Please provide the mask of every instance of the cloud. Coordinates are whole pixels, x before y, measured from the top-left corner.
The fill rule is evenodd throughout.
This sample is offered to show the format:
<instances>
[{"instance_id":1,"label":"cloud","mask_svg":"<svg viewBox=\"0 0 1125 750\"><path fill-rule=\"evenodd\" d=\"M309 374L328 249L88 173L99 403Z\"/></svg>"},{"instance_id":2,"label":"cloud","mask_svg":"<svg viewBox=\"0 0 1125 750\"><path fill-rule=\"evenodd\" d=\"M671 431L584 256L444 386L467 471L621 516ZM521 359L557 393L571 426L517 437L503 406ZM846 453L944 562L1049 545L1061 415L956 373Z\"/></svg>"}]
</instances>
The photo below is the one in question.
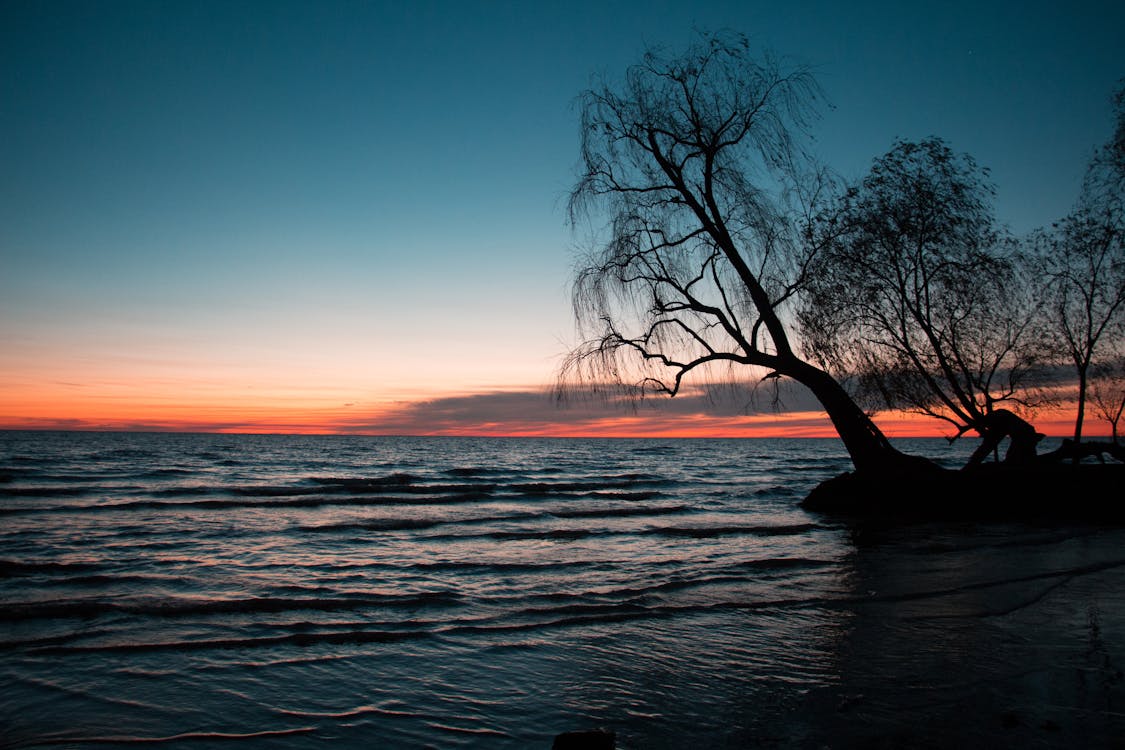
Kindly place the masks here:
<instances>
[{"instance_id":1,"label":"cloud","mask_svg":"<svg viewBox=\"0 0 1125 750\"><path fill-rule=\"evenodd\" d=\"M741 434L768 426L824 433L828 423L811 395L798 387L783 384L776 394L771 386L755 390L726 384L714 384L697 387L674 398L650 396L640 400L590 390L571 394L561 402L547 391L525 390L467 394L399 404L365 418L342 419L337 427L342 432L390 434L501 435L660 435Z\"/></svg>"},{"instance_id":2,"label":"cloud","mask_svg":"<svg viewBox=\"0 0 1125 750\"><path fill-rule=\"evenodd\" d=\"M173 408L155 404L149 409L133 409L129 416L90 413L66 417L0 417L0 429L225 432L230 433L323 433L389 435L601 437L834 437L836 432L812 395L795 383L783 381L752 386L723 383L695 385L674 398L653 395L638 401L610 391L572 391L561 404L548 390L527 389L458 394L422 400L376 404L355 402L332 408L277 402L237 405L178 404ZM891 437L936 436L950 432L942 422L906 414L882 413L875 418L880 427ZM1033 420L1038 429L1051 435L1064 435L1073 430L1073 416L1066 407L1038 412ZM1092 435L1102 427L1089 422Z\"/></svg>"}]
</instances>

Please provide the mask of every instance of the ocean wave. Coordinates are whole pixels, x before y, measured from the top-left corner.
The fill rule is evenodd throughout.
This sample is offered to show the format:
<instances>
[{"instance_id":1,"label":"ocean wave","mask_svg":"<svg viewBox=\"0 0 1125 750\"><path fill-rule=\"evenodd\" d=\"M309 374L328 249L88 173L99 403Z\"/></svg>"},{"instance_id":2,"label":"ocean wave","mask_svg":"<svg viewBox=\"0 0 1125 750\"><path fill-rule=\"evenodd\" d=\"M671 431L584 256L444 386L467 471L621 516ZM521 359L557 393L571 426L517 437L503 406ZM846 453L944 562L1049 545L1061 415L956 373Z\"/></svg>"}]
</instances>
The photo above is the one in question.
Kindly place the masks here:
<instances>
[{"instance_id":1,"label":"ocean wave","mask_svg":"<svg viewBox=\"0 0 1125 750\"><path fill-rule=\"evenodd\" d=\"M649 596L653 594L692 589L731 583L748 583L753 582L744 575L731 574L727 575L711 575L687 577L677 577L643 586L625 587L604 591L589 592L589 596L617 599L631 599Z\"/></svg>"},{"instance_id":2,"label":"ocean wave","mask_svg":"<svg viewBox=\"0 0 1125 750\"><path fill-rule=\"evenodd\" d=\"M586 560L556 560L517 562L461 560L449 560L445 561L415 563L412 567L421 570L444 571L480 571L486 573L508 573L519 572L538 573L551 570L570 569L578 569L592 567L604 567L608 564L604 561Z\"/></svg>"},{"instance_id":3,"label":"ocean wave","mask_svg":"<svg viewBox=\"0 0 1125 750\"><path fill-rule=\"evenodd\" d=\"M510 616L519 619L549 617L553 618L558 615L609 615L613 616L641 614L655 612L657 608L634 602L614 602L610 603L573 603L548 607L527 607L514 612Z\"/></svg>"},{"instance_id":4,"label":"ocean wave","mask_svg":"<svg viewBox=\"0 0 1125 750\"><path fill-rule=\"evenodd\" d=\"M155 497L179 497L202 496L217 494L221 494L230 489L221 486L205 485L181 485L179 486L151 490L145 493Z\"/></svg>"},{"instance_id":5,"label":"ocean wave","mask_svg":"<svg viewBox=\"0 0 1125 750\"><path fill-rule=\"evenodd\" d=\"M732 600L684 604L649 604L636 601L595 603L575 602L546 607L525 607L505 611L496 615L473 619L415 620L399 624L378 623L370 624L343 623L320 625L308 623L289 623L276 626L287 631L278 634L222 638L205 638L144 642L139 641L86 643L46 642L25 648L27 652L47 655L89 653L181 652L215 650L273 648L288 646L306 648L327 645L344 645L385 644L425 639L545 631L554 629L609 624L638 619L666 619L720 610L761 610L803 608L847 603L848 599L789 598L761 600Z\"/></svg>"},{"instance_id":6,"label":"ocean wave","mask_svg":"<svg viewBox=\"0 0 1125 750\"><path fill-rule=\"evenodd\" d=\"M528 540L577 540L592 537L617 536L660 536L674 538L710 539L726 536L746 535L751 536L774 536L797 535L828 528L814 523L771 525L750 524L746 525L698 526L668 526L622 529L560 528L538 530L500 530L480 533L460 534L455 533L429 535L422 538L430 540L455 540L488 539L499 541Z\"/></svg>"},{"instance_id":7,"label":"ocean wave","mask_svg":"<svg viewBox=\"0 0 1125 750\"><path fill-rule=\"evenodd\" d=\"M560 518L587 518L591 519L642 516L671 515L687 512L690 507L686 505L674 505L670 506L643 506L581 509L567 510L551 510L550 515Z\"/></svg>"},{"instance_id":8,"label":"ocean wave","mask_svg":"<svg viewBox=\"0 0 1125 750\"><path fill-rule=\"evenodd\" d=\"M529 632L558 628L607 624L640 619L666 619L727 610L745 611L758 610L800 610L818 607L846 606L854 602L848 598L819 597L801 598L792 597L771 599L734 599L681 604L668 603L652 604L638 601L566 604L553 607L529 607L486 622L456 623L436 631L435 635L472 635L520 631Z\"/></svg>"},{"instance_id":9,"label":"ocean wave","mask_svg":"<svg viewBox=\"0 0 1125 750\"><path fill-rule=\"evenodd\" d=\"M304 525L300 527L301 531L321 533L334 533L356 531L380 532L417 530L431 528L444 523L443 521L423 519L378 519L373 520L314 525Z\"/></svg>"},{"instance_id":10,"label":"ocean wave","mask_svg":"<svg viewBox=\"0 0 1125 750\"><path fill-rule=\"evenodd\" d=\"M483 727L479 728L473 727L461 727L435 722L427 722L428 726L439 731L449 733L467 735L475 737L510 738L510 735L507 733Z\"/></svg>"},{"instance_id":11,"label":"ocean wave","mask_svg":"<svg viewBox=\"0 0 1125 750\"><path fill-rule=\"evenodd\" d=\"M386 493L424 494L455 494L493 492L497 485L486 483L451 484L423 484L408 475L398 475L406 478L402 480L384 481L378 479L334 480L312 478L308 480L315 486L287 485L260 485L238 486L221 489L234 495L271 498L278 497L291 497L311 495L374 495Z\"/></svg>"},{"instance_id":12,"label":"ocean wave","mask_svg":"<svg viewBox=\"0 0 1125 750\"><path fill-rule=\"evenodd\" d=\"M256 597L241 599L167 599L129 600L89 599L10 603L0 612L0 621L19 621L41 619L87 618L116 613L157 617L178 617L241 614L258 614L308 610L326 612L390 607L399 608L440 607L460 605L464 598L454 590L410 594L366 594L344 598L327 598Z\"/></svg>"},{"instance_id":13,"label":"ocean wave","mask_svg":"<svg viewBox=\"0 0 1125 750\"><path fill-rule=\"evenodd\" d=\"M795 497L800 494L797 490L790 486L786 485L772 485L754 490L752 494L756 497Z\"/></svg>"},{"instance_id":14,"label":"ocean wave","mask_svg":"<svg viewBox=\"0 0 1125 750\"><path fill-rule=\"evenodd\" d=\"M59 486L46 487L42 486L22 487L0 487L0 497L78 497L91 495L108 489L99 485L89 485L85 486Z\"/></svg>"},{"instance_id":15,"label":"ocean wave","mask_svg":"<svg viewBox=\"0 0 1125 750\"><path fill-rule=\"evenodd\" d=\"M311 477L309 481L321 485L340 488L347 491L356 491L363 492L374 488L389 487L399 487L414 484L425 480L420 476L406 473L393 473L384 477L366 478Z\"/></svg>"},{"instance_id":16,"label":"ocean wave","mask_svg":"<svg viewBox=\"0 0 1125 750\"><path fill-rule=\"evenodd\" d=\"M632 448L630 452L639 455L671 455L676 452L676 448L668 445L659 445L657 446L641 446Z\"/></svg>"},{"instance_id":17,"label":"ocean wave","mask_svg":"<svg viewBox=\"0 0 1125 750\"><path fill-rule=\"evenodd\" d=\"M88 460L99 462L114 461L123 459L127 460L152 459L159 457L157 453L151 450L127 448L121 448L96 452L88 456Z\"/></svg>"},{"instance_id":18,"label":"ocean wave","mask_svg":"<svg viewBox=\"0 0 1125 750\"><path fill-rule=\"evenodd\" d=\"M671 485L671 481L664 479L638 476L637 478L617 477L607 477L590 480L559 482L519 482L510 484L505 487L509 491L526 494L552 494L575 492L592 492L619 489L630 489L640 487L666 487Z\"/></svg>"},{"instance_id":19,"label":"ocean wave","mask_svg":"<svg viewBox=\"0 0 1125 750\"><path fill-rule=\"evenodd\" d=\"M262 648L284 646L310 647L320 645L355 645L377 643L390 643L434 637L435 632L424 630L393 631L362 629L350 629L342 631L288 633L279 635L147 642L109 643L81 645L53 645L28 650L36 653L46 654L101 653L119 653L173 651L180 652L206 650Z\"/></svg>"},{"instance_id":20,"label":"ocean wave","mask_svg":"<svg viewBox=\"0 0 1125 750\"><path fill-rule=\"evenodd\" d=\"M515 512L497 515L441 518L443 519L396 518L360 520L326 524L301 525L301 531L330 533L356 531L371 531L376 532L421 530L443 525L472 525L524 520L543 517L543 514L524 512Z\"/></svg>"},{"instance_id":21,"label":"ocean wave","mask_svg":"<svg viewBox=\"0 0 1125 750\"><path fill-rule=\"evenodd\" d=\"M5 515L36 513L93 513L117 511L165 510L209 511L244 508L311 508L327 506L439 505L477 502L492 499L493 495L487 492L465 492L457 494L428 497L421 494L410 496L340 496L306 495L295 497L260 499L248 499L230 498L206 500L141 500L79 505L22 506L0 509L0 516Z\"/></svg>"},{"instance_id":22,"label":"ocean wave","mask_svg":"<svg viewBox=\"0 0 1125 750\"><path fill-rule=\"evenodd\" d=\"M639 533L673 537L701 538L705 539L735 535L770 536L797 535L827 528L815 523L804 523L802 524L772 525L740 525L669 527L656 527L643 530Z\"/></svg>"},{"instance_id":23,"label":"ocean wave","mask_svg":"<svg viewBox=\"0 0 1125 750\"><path fill-rule=\"evenodd\" d=\"M0 516L22 514L49 513L93 513L117 511L156 510L218 510L242 508L309 508L325 506L438 505L474 502L503 498L572 500L595 499L637 502L664 497L663 493L655 491L628 492L596 490L577 492L562 489L509 493L494 485L443 485L403 486L394 494L327 494L315 488L297 487L243 487L197 486L164 488L145 492L154 499L125 500L80 504L22 505L0 508ZM44 488L23 489L8 494L31 497L69 496L78 497L99 494L113 494L142 488L104 487L68 488L60 492ZM229 496L195 500L187 498L205 498L225 494ZM7 492L0 488L0 497Z\"/></svg>"},{"instance_id":24,"label":"ocean wave","mask_svg":"<svg viewBox=\"0 0 1125 750\"><path fill-rule=\"evenodd\" d=\"M274 709L278 715L300 719L310 719L319 720L328 719L332 720L353 719L368 716L399 718L408 718L417 717L421 715L415 712L364 705L346 711L330 712L319 712L284 709Z\"/></svg>"},{"instance_id":25,"label":"ocean wave","mask_svg":"<svg viewBox=\"0 0 1125 750\"><path fill-rule=\"evenodd\" d=\"M653 618L683 613L688 610L700 610L700 607L656 608L634 607L629 609L611 608L604 611L571 615L544 621L484 624L455 625L441 632L442 635L487 635L518 632L528 632L545 631L557 628L576 627L617 623L632 620Z\"/></svg>"},{"instance_id":26,"label":"ocean wave","mask_svg":"<svg viewBox=\"0 0 1125 750\"><path fill-rule=\"evenodd\" d=\"M459 541L482 540L505 541L528 540L576 540L607 533L583 528L560 528L562 529L526 530L502 530L474 533L450 533L425 535L420 538L429 541Z\"/></svg>"},{"instance_id":27,"label":"ocean wave","mask_svg":"<svg viewBox=\"0 0 1125 750\"><path fill-rule=\"evenodd\" d=\"M227 459L227 454L222 452L210 451L204 450L206 451L198 451L191 454L193 458L201 459L207 461L219 461ZM226 450L235 450L234 446L229 446Z\"/></svg>"},{"instance_id":28,"label":"ocean wave","mask_svg":"<svg viewBox=\"0 0 1125 750\"><path fill-rule=\"evenodd\" d=\"M30 479L41 482L89 484L94 478L117 478L133 476L134 472L126 471L90 470L78 474L29 468L0 467L0 476L6 476L9 481Z\"/></svg>"},{"instance_id":29,"label":"ocean wave","mask_svg":"<svg viewBox=\"0 0 1125 750\"><path fill-rule=\"evenodd\" d=\"M443 474L472 480L478 476L492 480L455 483L428 480L421 475L400 472L374 477L309 477L293 483L277 484L235 484L196 482L154 487L141 484L90 482L96 474L41 476L38 484L26 485L10 482L0 484L0 497L22 498L81 498L100 495L115 500L110 502L0 508L0 515L14 513L175 508L188 506L190 498L212 498L205 501L192 501L189 506L199 509L235 508L249 505L242 498L258 503L288 504L294 507L355 503L374 504L369 498L387 496L386 503L395 502L394 496L453 497L460 501L500 495L522 499L549 498L568 499L599 498L640 502L657 497L676 483L665 478L639 473L622 473L564 481L523 481L523 476L511 476L512 481L495 481L510 472L474 467L448 469ZM201 473L178 467L163 467L143 471L112 474L118 479L135 480L187 479ZM144 499L124 500L119 497L143 493ZM332 497L357 498L353 501L327 499Z\"/></svg>"},{"instance_id":30,"label":"ocean wave","mask_svg":"<svg viewBox=\"0 0 1125 750\"><path fill-rule=\"evenodd\" d=\"M101 564L88 562L26 561L0 559L0 577L11 577L50 574L68 575L78 571L90 571L102 568Z\"/></svg>"},{"instance_id":31,"label":"ocean wave","mask_svg":"<svg viewBox=\"0 0 1125 750\"><path fill-rule=\"evenodd\" d=\"M502 469L483 467L455 467L444 471L443 473L450 476L461 477L496 476L501 476L510 475L510 471Z\"/></svg>"},{"instance_id":32,"label":"ocean wave","mask_svg":"<svg viewBox=\"0 0 1125 750\"><path fill-rule=\"evenodd\" d=\"M88 629L76 632L6 641L0 641L0 651L13 651L19 649L35 649L60 646L71 643L76 640L105 637L113 635L115 631L108 628L93 630Z\"/></svg>"},{"instance_id":33,"label":"ocean wave","mask_svg":"<svg viewBox=\"0 0 1125 750\"><path fill-rule=\"evenodd\" d=\"M318 731L316 726L236 733L220 732L191 732L165 736L120 735L106 736L86 736L60 735L29 743L21 743L22 746L47 745L107 744L114 745L154 744L177 743L188 741L231 741L264 739L306 734Z\"/></svg>"},{"instance_id":34,"label":"ocean wave","mask_svg":"<svg viewBox=\"0 0 1125 750\"><path fill-rule=\"evenodd\" d=\"M675 576L643 585L602 589L534 594L521 598L550 601L557 601L566 603L555 607L537 608L520 610L518 614L571 614L575 612L587 612L608 607L622 607L630 611L651 605L645 599L652 595L703 588L728 584L756 584L760 578L746 575L748 571L784 567L775 565L776 560L761 560L752 565L739 566L714 574ZM798 560L788 567L815 567L829 564L822 561Z\"/></svg>"},{"instance_id":35,"label":"ocean wave","mask_svg":"<svg viewBox=\"0 0 1125 750\"><path fill-rule=\"evenodd\" d=\"M37 455L15 454L6 458L5 460L15 463L32 465L53 463L57 459L43 455Z\"/></svg>"},{"instance_id":36,"label":"ocean wave","mask_svg":"<svg viewBox=\"0 0 1125 750\"><path fill-rule=\"evenodd\" d=\"M169 477L192 476L199 474L198 470L193 470L169 467L171 468L162 468L152 469L141 473L135 476L146 478L160 478Z\"/></svg>"},{"instance_id":37,"label":"ocean wave","mask_svg":"<svg viewBox=\"0 0 1125 750\"><path fill-rule=\"evenodd\" d=\"M828 568L837 566L839 562L831 560L817 559L798 557L790 558L772 558L753 560L741 562L736 566L740 569L765 570L787 570L803 568Z\"/></svg>"}]
</instances>

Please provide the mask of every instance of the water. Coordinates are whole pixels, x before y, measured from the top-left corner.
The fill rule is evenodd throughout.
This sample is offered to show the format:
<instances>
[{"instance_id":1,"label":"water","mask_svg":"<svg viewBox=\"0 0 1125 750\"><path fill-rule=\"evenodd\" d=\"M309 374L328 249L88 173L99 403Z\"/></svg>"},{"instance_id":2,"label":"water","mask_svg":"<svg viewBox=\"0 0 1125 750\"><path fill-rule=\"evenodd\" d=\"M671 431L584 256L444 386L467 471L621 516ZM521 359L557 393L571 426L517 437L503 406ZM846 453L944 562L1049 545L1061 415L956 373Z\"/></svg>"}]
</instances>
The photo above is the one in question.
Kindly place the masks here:
<instances>
[{"instance_id":1,"label":"water","mask_svg":"<svg viewBox=\"0 0 1125 750\"><path fill-rule=\"evenodd\" d=\"M848 468L834 440L574 440L46 433L0 433L0 745L82 748L154 742L175 747L430 747L547 748L558 732L600 726L616 729L621 748L728 747L944 746L978 742L1004 746L1098 746L1125 730L1125 534L1120 529L1031 527L1021 525L862 527L803 512L797 502L819 481ZM972 446L952 456L942 441L908 441L905 448L956 463Z\"/></svg>"}]
</instances>

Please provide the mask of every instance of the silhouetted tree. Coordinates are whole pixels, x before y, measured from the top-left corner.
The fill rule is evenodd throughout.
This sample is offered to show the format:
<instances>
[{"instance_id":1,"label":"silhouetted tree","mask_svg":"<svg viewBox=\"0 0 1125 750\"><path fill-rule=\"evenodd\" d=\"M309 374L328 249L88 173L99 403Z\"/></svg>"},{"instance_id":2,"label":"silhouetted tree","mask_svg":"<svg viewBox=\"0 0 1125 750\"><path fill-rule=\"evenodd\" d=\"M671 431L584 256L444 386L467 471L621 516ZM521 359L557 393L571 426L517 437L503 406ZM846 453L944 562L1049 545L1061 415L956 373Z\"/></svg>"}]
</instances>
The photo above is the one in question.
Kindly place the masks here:
<instances>
[{"instance_id":1,"label":"silhouetted tree","mask_svg":"<svg viewBox=\"0 0 1125 750\"><path fill-rule=\"evenodd\" d=\"M822 404L858 469L885 468L907 462L831 374L800 357L791 341L786 309L807 282L819 249L804 230L826 191L827 179L800 146L819 95L814 79L804 68L786 68L770 57L756 57L742 36L708 35L679 57L650 50L617 87L604 82L581 96L581 173L570 200L572 220L605 218L605 231L577 273L574 296L579 328L588 338L564 363L559 384L612 382L641 393L657 392L675 396L688 373L722 364L765 368L768 377L789 377L807 387Z\"/></svg>"},{"instance_id":2,"label":"silhouetted tree","mask_svg":"<svg viewBox=\"0 0 1125 750\"><path fill-rule=\"evenodd\" d=\"M1074 442L1081 442L1088 391L1092 370L1104 354L1111 361L1119 354L1117 345L1125 334L1125 89L1124 85L1116 95L1116 129L1109 142L1097 150L1088 168L1079 200L1074 210L1049 231L1038 235L1043 273L1046 282L1049 318L1059 349L1074 368L1077 378L1077 401Z\"/></svg>"},{"instance_id":3,"label":"silhouetted tree","mask_svg":"<svg viewBox=\"0 0 1125 750\"><path fill-rule=\"evenodd\" d=\"M1110 425L1112 441L1116 445L1120 444L1119 426L1125 411L1125 351L1120 351L1115 359L1101 363L1094 368L1090 383L1090 398L1096 413Z\"/></svg>"},{"instance_id":4,"label":"silhouetted tree","mask_svg":"<svg viewBox=\"0 0 1125 750\"><path fill-rule=\"evenodd\" d=\"M996 224L992 212L993 190L984 171L967 155L954 153L941 139L931 138L918 143L900 142L876 162L868 176L845 192L834 208L821 214L814 230L823 246L811 267L800 318L805 350L821 365L854 381L861 395L883 408L904 409L943 420L955 427L957 436L972 428L993 443L1003 436L1035 435L1034 430L1017 427L1018 418L1009 411L994 416L999 404L1029 405L1041 341L1034 331L1035 311L1017 247ZM1026 455L1027 446L1021 444L1014 455Z\"/></svg>"}]
</instances>

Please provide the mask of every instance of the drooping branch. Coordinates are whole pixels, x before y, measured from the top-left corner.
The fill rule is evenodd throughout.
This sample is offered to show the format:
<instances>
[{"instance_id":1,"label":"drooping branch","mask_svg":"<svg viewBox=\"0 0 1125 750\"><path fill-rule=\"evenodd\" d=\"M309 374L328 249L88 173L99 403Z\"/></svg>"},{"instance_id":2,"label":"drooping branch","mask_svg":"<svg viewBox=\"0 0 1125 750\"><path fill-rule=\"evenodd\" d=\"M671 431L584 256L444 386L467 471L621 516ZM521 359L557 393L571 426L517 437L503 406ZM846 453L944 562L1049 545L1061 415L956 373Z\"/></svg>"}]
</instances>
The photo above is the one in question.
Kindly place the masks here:
<instances>
[{"instance_id":1,"label":"drooping branch","mask_svg":"<svg viewBox=\"0 0 1125 750\"><path fill-rule=\"evenodd\" d=\"M571 219L605 227L590 256L577 273L573 303L584 340L563 364L560 383L616 382L635 395L654 391L675 395L689 376L717 365L760 368L806 385L823 404L857 466L873 466L902 458L837 381L798 356L790 335L789 308L817 272L816 256L827 246L807 230L811 217L819 215L831 179L799 146L819 92L806 69L783 70L771 57L755 58L743 37L715 34L676 58L653 51L628 72L620 89L605 83L582 96L581 171L570 201Z\"/></svg>"}]
</instances>

